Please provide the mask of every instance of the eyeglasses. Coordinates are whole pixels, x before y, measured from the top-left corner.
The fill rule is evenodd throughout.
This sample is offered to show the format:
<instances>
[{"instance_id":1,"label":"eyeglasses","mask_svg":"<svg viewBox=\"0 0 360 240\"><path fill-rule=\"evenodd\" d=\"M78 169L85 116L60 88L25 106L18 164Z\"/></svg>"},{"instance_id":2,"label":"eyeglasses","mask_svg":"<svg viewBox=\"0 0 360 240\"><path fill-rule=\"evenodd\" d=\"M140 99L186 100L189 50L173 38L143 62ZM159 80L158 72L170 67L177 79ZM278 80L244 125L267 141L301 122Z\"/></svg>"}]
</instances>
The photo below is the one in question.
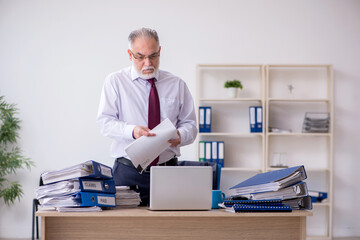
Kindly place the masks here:
<instances>
[{"instance_id":1,"label":"eyeglasses","mask_svg":"<svg viewBox=\"0 0 360 240\"><path fill-rule=\"evenodd\" d=\"M159 51L152 54L148 56L147 56L140 54L135 55L130 49L130 51L131 53L134 58L139 61L143 61L147 58L151 61L157 59L160 55L160 49Z\"/></svg>"}]
</instances>

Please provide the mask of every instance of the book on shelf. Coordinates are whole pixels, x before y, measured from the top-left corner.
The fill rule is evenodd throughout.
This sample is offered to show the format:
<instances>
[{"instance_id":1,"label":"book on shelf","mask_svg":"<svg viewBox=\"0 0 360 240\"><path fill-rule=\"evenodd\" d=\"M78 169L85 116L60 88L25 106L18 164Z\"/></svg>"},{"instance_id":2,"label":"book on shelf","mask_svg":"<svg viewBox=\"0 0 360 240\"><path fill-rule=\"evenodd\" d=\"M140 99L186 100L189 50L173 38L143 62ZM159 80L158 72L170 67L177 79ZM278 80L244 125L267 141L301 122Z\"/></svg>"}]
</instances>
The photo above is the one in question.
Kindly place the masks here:
<instances>
[{"instance_id":1,"label":"book on shelf","mask_svg":"<svg viewBox=\"0 0 360 240\"><path fill-rule=\"evenodd\" d=\"M307 177L304 166L303 165L299 166L282 169L276 170L258 174L230 188L231 195L243 195L247 194L264 192L269 191L276 191L282 188L284 188L299 182L305 180Z\"/></svg>"}]
</instances>

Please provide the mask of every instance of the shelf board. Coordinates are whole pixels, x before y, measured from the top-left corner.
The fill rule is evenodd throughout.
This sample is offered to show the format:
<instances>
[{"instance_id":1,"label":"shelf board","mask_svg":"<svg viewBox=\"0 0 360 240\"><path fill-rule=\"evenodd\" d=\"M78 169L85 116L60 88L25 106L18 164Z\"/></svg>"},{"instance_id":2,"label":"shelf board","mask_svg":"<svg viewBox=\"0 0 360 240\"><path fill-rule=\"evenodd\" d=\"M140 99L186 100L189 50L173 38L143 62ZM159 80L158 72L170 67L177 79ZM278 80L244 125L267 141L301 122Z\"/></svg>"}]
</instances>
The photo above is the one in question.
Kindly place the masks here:
<instances>
[{"instance_id":1,"label":"shelf board","mask_svg":"<svg viewBox=\"0 0 360 240\"><path fill-rule=\"evenodd\" d=\"M315 137L313 136L320 137L330 137L331 135L331 133L276 133L268 132L270 133L265 133L269 136L296 136Z\"/></svg>"},{"instance_id":2,"label":"shelf board","mask_svg":"<svg viewBox=\"0 0 360 240\"><path fill-rule=\"evenodd\" d=\"M200 98L199 101L206 102L262 102L263 100L264 99L256 98L227 98L223 99L207 98Z\"/></svg>"},{"instance_id":3,"label":"shelf board","mask_svg":"<svg viewBox=\"0 0 360 240\"><path fill-rule=\"evenodd\" d=\"M333 65L329 64L316 64L312 65L306 64L295 64L297 65L291 64L269 64L271 65L267 65L267 67L272 68L304 68L323 68L330 67Z\"/></svg>"},{"instance_id":4,"label":"shelf board","mask_svg":"<svg viewBox=\"0 0 360 240\"><path fill-rule=\"evenodd\" d=\"M236 133L220 132L213 132L209 133L199 133L199 136L223 136L240 137L248 137L263 136L263 133Z\"/></svg>"},{"instance_id":5,"label":"shelf board","mask_svg":"<svg viewBox=\"0 0 360 240\"><path fill-rule=\"evenodd\" d=\"M293 98L268 98L269 103L272 102L283 102L287 103L296 102L326 102L324 103L330 102L330 99L326 98Z\"/></svg>"},{"instance_id":6,"label":"shelf board","mask_svg":"<svg viewBox=\"0 0 360 240\"><path fill-rule=\"evenodd\" d=\"M319 207L322 206L329 207L331 204L329 202L319 203L315 202L317 203L313 203L314 208L315 207Z\"/></svg>"},{"instance_id":7,"label":"shelf board","mask_svg":"<svg viewBox=\"0 0 360 240\"><path fill-rule=\"evenodd\" d=\"M221 168L221 171L245 171L258 172L262 172L261 169L248 168L244 168L228 167L225 167Z\"/></svg>"},{"instance_id":8,"label":"shelf board","mask_svg":"<svg viewBox=\"0 0 360 240\"><path fill-rule=\"evenodd\" d=\"M228 64L230 65L224 64L200 64L196 66L199 68L205 69L207 68L211 69L216 68L261 68L264 66L261 64Z\"/></svg>"},{"instance_id":9,"label":"shelf board","mask_svg":"<svg viewBox=\"0 0 360 240\"><path fill-rule=\"evenodd\" d=\"M321 236L315 236L309 235L311 236L306 236L306 239L309 240L329 240L333 239L331 237L327 235Z\"/></svg>"}]
</instances>

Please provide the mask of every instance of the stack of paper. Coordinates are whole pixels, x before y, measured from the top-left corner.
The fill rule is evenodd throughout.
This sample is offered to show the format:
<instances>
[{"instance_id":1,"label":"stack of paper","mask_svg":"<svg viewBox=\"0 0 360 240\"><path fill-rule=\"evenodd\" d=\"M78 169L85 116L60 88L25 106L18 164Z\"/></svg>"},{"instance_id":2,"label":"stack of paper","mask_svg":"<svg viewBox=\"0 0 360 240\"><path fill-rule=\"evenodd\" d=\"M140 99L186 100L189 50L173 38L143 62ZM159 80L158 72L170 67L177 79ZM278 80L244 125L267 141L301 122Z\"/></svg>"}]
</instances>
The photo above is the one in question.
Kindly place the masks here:
<instances>
[{"instance_id":1,"label":"stack of paper","mask_svg":"<svg viewBox=\"0 0 360 240\"><path fill-rule=\"evenodd\" d=\"M58 208L59 211L78 211L81 209L70 209L73 207L116 207L116 202L115 193L116 191L111 168L107 166L94 161L89 161L67 168L60 170L47 172L42 174L44 184L36 189L36 196L39 201L41 207L53 207ZM97 208L85 208L80 211L93 211Z\"/></svg>"},{"instance_id":2,"label":"stack of paper","mask_svg":"<svg viewBox=\"0 0 360 240\"><path fill-rule=\"evenodd\" d=\"M141 200L140 198L140 194L133 190L128 186L116 186L116 202L117 208L131 208L136 207L140 204Z\"/></svg>"},{"instance_id":3,"label":"stack of paper","mask_svg":"<svg viewBox=\"0 0 360 240\"><path fill-rule=\"evenodd\" d=\"M308 197L308 192L307 185L304 181L307 177L304 166L297 166L295 167L277 170L264 173L260 173L230 188L231 194L233 199L240 197L253 200L282 200L285 205L293 208L294 209L312 209L311 198Z\"/></svg>"},{"instance_id":4,"label":"stack of paper","mask_svg":"<svg viewBox=\"0 0 360 240\"><path fill-rule=\"evenodd\" d=\"M305 114L303 126L303 132L306 133L327 133L329 132L330 122L330 114L327 112L307 112Z\"/></svg>"}]
</instances>

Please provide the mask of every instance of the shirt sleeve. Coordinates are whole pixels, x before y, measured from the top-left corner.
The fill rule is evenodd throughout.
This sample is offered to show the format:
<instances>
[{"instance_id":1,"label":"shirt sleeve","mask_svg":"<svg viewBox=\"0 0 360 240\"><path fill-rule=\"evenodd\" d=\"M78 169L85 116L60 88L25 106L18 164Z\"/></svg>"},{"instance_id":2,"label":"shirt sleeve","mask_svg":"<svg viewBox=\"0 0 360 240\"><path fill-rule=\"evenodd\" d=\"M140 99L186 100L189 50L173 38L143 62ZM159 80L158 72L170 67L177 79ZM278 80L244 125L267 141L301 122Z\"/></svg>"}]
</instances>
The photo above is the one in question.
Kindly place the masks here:
<instances>
[{"instance_id":1,"label":"shirt sleeve","mask_svg":"<svg viewBox=\"0 0 360 240\"><path fill-rule=\"evenodd\" d=\"M179 131L181 138L181 142L180 146L188 145L189 144L193 143L197 135L198 129L197 130L196 118L195 109L193 99L190 92L185 83L185 81L183 85L182 98L178 120L177 125L177 130Z\"/></svg>"},{"instance_id":2,"label":"shirt sleeve","mask_svg":"<svg viewBox=\"0 0 360 240\"><path fill-rule=\"evenodd\" d=\"M120 99L118 90L116 92L115 82L115 78L114 80L110 75L105 81L102 91L100 101L97 118L97 123L99 128L102 135L108 137L115 139L133 139L133 130L135 126L119 120L119 116L120 112L118 108Z\"/></svg>"}]
</instances>

